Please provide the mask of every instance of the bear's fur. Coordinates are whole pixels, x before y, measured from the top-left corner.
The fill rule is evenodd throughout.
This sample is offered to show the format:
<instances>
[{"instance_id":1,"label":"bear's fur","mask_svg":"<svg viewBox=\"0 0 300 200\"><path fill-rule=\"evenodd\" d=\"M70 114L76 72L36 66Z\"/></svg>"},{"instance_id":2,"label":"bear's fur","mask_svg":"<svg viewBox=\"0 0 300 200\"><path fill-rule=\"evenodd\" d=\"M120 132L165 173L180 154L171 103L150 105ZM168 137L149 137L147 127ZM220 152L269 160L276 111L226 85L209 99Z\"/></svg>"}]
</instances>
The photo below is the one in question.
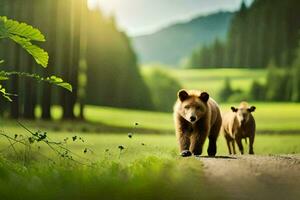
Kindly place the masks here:
<instances>
[{"instance_id":1,"label":"bear's fur","mask_svg":"<svg viewBox=\"0 0 300 200\"><path fill-rule=\"evenodd\" d=\"M255 120L252 114L251 113L255 111L256 108L252 105L251 108L247 102L241 102L239 108L231 107L232 112L230 112L224 115L223 119L223 123L222 127L227 144L228 148L229 154L236 154L235 146L235 142L236 142L239 148L241 154L244 154L244 151L242 143L242 139L246 139L249 138L249 154L254 154L253 146L255 135L255 131L256 127Z\"/></svg>"},{"instance_id":2,"label":"bear's fur","mask_svg":"<svg viewBox=\"0 0 300 200\"><path fill-rule=\"evenodd\" d=\"M174 113L173 113L176 132L177 139L179 143L180 151L182 156L191 156L192 154L198 156L202 154L203 143L204 144L207 137L209 138L209 144L207 152L209 156L215 156L217 151L216 143L222 123L221 113L218 105L207 93L195 90L180 90L178 93L178 98L174 106Z\"/></svg>"}]
</instances>

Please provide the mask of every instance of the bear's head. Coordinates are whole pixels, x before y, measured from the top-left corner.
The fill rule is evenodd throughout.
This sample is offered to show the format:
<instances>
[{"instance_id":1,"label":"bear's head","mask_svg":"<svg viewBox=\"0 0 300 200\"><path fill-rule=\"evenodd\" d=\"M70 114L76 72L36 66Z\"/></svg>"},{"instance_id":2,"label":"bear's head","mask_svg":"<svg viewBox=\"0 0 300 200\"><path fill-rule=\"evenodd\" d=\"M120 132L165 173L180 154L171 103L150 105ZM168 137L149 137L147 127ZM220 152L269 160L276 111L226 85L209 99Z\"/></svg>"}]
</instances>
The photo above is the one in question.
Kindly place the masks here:
<instances>
[{"instance_id":1,"label":"bear's head","mask_svg":"<svg viewBox=\"0 0 300 200\"><path fill-rule=\"evenodd\" d=\"M207 111L207 103L209 99L209 94L205 92L194 91L180 90L178 93L178 99L180 103L179 102L178 112L184 119L193 124L195 123L205 115Z\"/></svg>"},{"instance_id":2,"label":"bear's head","mask_svg":"<svg viewBox=\"0 0 300 200\"><path fill-rule=\"evenodd\" d=\"M242 125L246 123L248 121L251 114L253 112L257 109L256 108L255 106L248 106L250 105L246 102L241 102L239 108L231 107L232 112L236 113L237 118L240 124Z\"/></svg>"}]
</instances>

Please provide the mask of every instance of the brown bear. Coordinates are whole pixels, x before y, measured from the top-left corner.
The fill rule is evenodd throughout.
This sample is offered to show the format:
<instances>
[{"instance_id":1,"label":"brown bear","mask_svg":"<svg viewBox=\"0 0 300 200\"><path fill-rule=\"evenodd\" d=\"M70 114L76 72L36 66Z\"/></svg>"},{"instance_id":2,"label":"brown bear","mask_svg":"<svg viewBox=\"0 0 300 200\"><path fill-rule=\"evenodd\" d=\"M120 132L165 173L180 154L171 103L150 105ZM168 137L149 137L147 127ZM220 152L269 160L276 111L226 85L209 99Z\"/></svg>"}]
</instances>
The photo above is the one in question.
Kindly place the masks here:
<instances>
[{"instance_id":1,"label":"brown bear","mask_svg":"<svg viewBox=\"0 0 300 200\"><path fill-rule=\"evenodd\" d=\"M180 90L178 93L178 98L174 106L174 119L177 139L178 139L181 155L181 156L185 157L193 155L198 156L202 155L202 149L204 144L207 137L209 138L209 144L207 152L209 156L215 156L217 151L216 143L220 130L222 124L222 120L220 110L218 104L211 98L210 98L208 93L195 90Z\"/></svg>"},{"instance_id":2,"label":"brown bear","mask_svg":"<svg viewBox=\"0 0 300 200\"><path fill-rule=\"evenodd\" d=\"M236 154L235 146L235 142L236 142L239 148L241 154L244 154L244 151L242 143L242 139L246 139L249 138L249 154L254 154L253 147L254 140L255 136L255 131L256 127L255 120L252 114L251 113L255 111L256 107L252 106L250 107L248 103L246 102L241 102L239 108L231 107L232 112L230 112L224 115L223 119L223 123L222 127L227 144L228 148L229 154Z\"/></svg>"}]
</instances>

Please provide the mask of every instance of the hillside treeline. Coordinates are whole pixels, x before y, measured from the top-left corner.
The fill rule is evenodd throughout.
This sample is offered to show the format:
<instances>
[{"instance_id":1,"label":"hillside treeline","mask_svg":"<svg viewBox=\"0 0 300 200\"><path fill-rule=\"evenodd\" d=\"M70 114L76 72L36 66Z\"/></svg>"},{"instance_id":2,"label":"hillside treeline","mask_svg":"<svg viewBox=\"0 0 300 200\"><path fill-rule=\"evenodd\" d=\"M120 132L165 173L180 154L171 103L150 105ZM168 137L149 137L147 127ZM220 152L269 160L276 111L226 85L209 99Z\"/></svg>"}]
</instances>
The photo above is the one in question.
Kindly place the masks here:
<instances>
[{"instance_id":1,"label":"hillside treeline","mask_svg":"<svg viewBox=\"0 0 300 200\"><path fill-rule=\"evenodd\" d=\"M224 83L219 95L221 98L220 100L224 102L234 102L243 100L277 102L300 102L300 42L298 47L295 53L295 59L289 68L285 68L275 65L275 63L269 63L268 67L266 79L265 81L261 81L254 79L250 88L250 90L242 88L237 89L233 89L229 78L225 79Z\"/></svg>"},{"instance_id":2,"label":"hillside treeline","mask_svg":"<svg viewBox=\"0 0 300 200\"><path fill-rule=\"evenodd\" d=\"M20 47L15 44L5 41L0 44L0 57L6 61L1 68L10 71L23 71L38 74L44 76L57 75L73 85L73 93L58 88L54 88L47 84L39 83L29 79L21 79L14 77L10 80L1 83L12 93L17 94L10 104L1 98L1 114L16 118L22 117L32 119L36 117L35 110L40 105L42 119L51 119L51 106L56 105L62 106L63 118L70 119L77 117L83 117L85 103L100 105L144 109L152 108L150 95L137 66L137 60L127 36L118 30L113 18L103 16L99 10L92 11L87 9L87 0L0 0L0 15L33 25L41 30L46 36L46 43L42 46L49 54L50 58L48 68L42 71L37 68L33 59L24 52ZM75 117L74 109L75 105L80 105L80 113Z\"/></svg>"},{"instance_id":3,"label":"hillside treeline","mask_svg":"<svg viewBox=\"0 0 300 200\"><path fill-rule=\"evenodd\" d=\"M227 37L225 41L216 40L212 45L202 47L194 51L193 55L190 57L188 66L196 68L207 67L240 67L265 68L271 62L278 66L291 66L295 58L295 51L297 47L299 39L300 21L300 0L254 0L254 1L249 8L243 2L240 9L233 17Z\"/></svg>"}]
</instances>

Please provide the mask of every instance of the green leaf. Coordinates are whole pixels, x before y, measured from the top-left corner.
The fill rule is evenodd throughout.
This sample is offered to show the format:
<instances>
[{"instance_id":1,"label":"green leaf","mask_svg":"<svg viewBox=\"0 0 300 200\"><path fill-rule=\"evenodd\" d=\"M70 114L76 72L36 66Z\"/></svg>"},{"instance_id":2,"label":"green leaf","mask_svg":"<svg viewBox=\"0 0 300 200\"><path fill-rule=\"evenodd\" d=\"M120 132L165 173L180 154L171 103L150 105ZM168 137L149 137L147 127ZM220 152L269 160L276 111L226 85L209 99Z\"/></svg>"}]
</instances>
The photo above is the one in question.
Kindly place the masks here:
<instances>
[{"instance_id":1,"label":"green leaf","mask_svg":"<svg viewBox=\"0 0 300 200\"><path fill-rule=\"evenodd\" d=\"M6 75L4 71L2 71L0 72L0 81L8 80L9 78L7 74ZM0 86L2 86L0 85ZM1 88L1 87L0 88Z\"/></svg>"},{"instance_id":2,"label":"green leaf","mask_svg":"<svg viewBox=\"0 0 300 200\"><path fill-rule=\"evenodd\" d=\"M7 18L3 17L0 17L0 38L3 38L8 37L9 34L8 33L7 29L5 27L5 21L3 21Z\"/></svg>"},{"instance_id":3,"label":"green leaf","mask_svg":"<svg viewBox=\"0 0 300 200\"><path fill-rule=\"evenodd\" d=\"M56 85L68 90L68 91L72 92L72 85L68 83L62 82L64 83L57 83Z\"/></svg>"},{"instance_id":4,"label":"green leaf","mask_svg":"<svg viewBox=\"0 0 300 200\"><path fill-rule=\"evenodd\" d=\"M10 96L17 96L15 94L7 93L5 88L1 85L0 86L0 93L2 96L3 97L10 102L12 102L12 98L11 100Z\"/></svg>"},{"instance_id":5,"label":"green leaf","mask_svg":"<svg viewBox=\"0 0 300 200\"><path fill-rule=\"evenodd\" d=\"M36 62L44 67L47 67L49 58L48 53L39 47L35 45L33 45L31 41L45 41L45 37L44 36L38 29L34 28L31 26L24 23L20 23L14 20L7 19L6 17L0 16L0 39L3 38L9 38L11 39L22 46L27 52L33 56Z\"/></svg>"},{"instance_id":6,"label":"green leaf","mask_svg":"<svg viewBox=\"0 0 300 200\"><path fill-rule=\"evenodd\" d=\"M10 80L9 79L9 78L4 76L0 76L0 81Z\"/></svg>"},{"instance_id":7,"label":"green leaf","mask_svg":"<svg viewBox=\"0 0 300 200\"><path fill-rule=\"evenodd\" d=\"M63 81L64 80L60 78L55 76L52 76L45 79L47 80L45 81L49 81L51 83L61 87L68 90L68 91L72 92L72 85Z\"/></svg>"},{"instance_id":8,"label":"green leaf","mask_svg":"<svg viewBox=\"0 0 300 200\"><path fill-rule=\"evenodd\" d=\"M48 53L39 47L35 45L34 45L28 40L16 35L11 35L8 37L23 47L27 52L33 56L36 62L44 67L47 67L49 58Z\"/></svg>"},{"instance_id":9,"label":"green leaf","mask_svg":"<svg viewBox=\"0 0 300 200\"><path fill-rule=\"evenodd\" d=\"M20 23L14 20L8 19L5 17L0 17L0 20L4 26L6 33L9 34L17 35L21 37L25 38L29 40L40 41L45 41L45 38L43 34L37 29L32 27L33 26L28 25L25 23ZM1 27L1 24L0 26ZM1 31L1 28L0 29Z\"/></svg>"},{"instance_id":10,"label":"green leaf","mask_svg":"<svg viewBox=\"0 0 300 200\"><path fill-rule=\"evenodd\" d=\"M5 61L0 59L0 65L4 63L4 62Z\"/></svg>"}]
</instances>

